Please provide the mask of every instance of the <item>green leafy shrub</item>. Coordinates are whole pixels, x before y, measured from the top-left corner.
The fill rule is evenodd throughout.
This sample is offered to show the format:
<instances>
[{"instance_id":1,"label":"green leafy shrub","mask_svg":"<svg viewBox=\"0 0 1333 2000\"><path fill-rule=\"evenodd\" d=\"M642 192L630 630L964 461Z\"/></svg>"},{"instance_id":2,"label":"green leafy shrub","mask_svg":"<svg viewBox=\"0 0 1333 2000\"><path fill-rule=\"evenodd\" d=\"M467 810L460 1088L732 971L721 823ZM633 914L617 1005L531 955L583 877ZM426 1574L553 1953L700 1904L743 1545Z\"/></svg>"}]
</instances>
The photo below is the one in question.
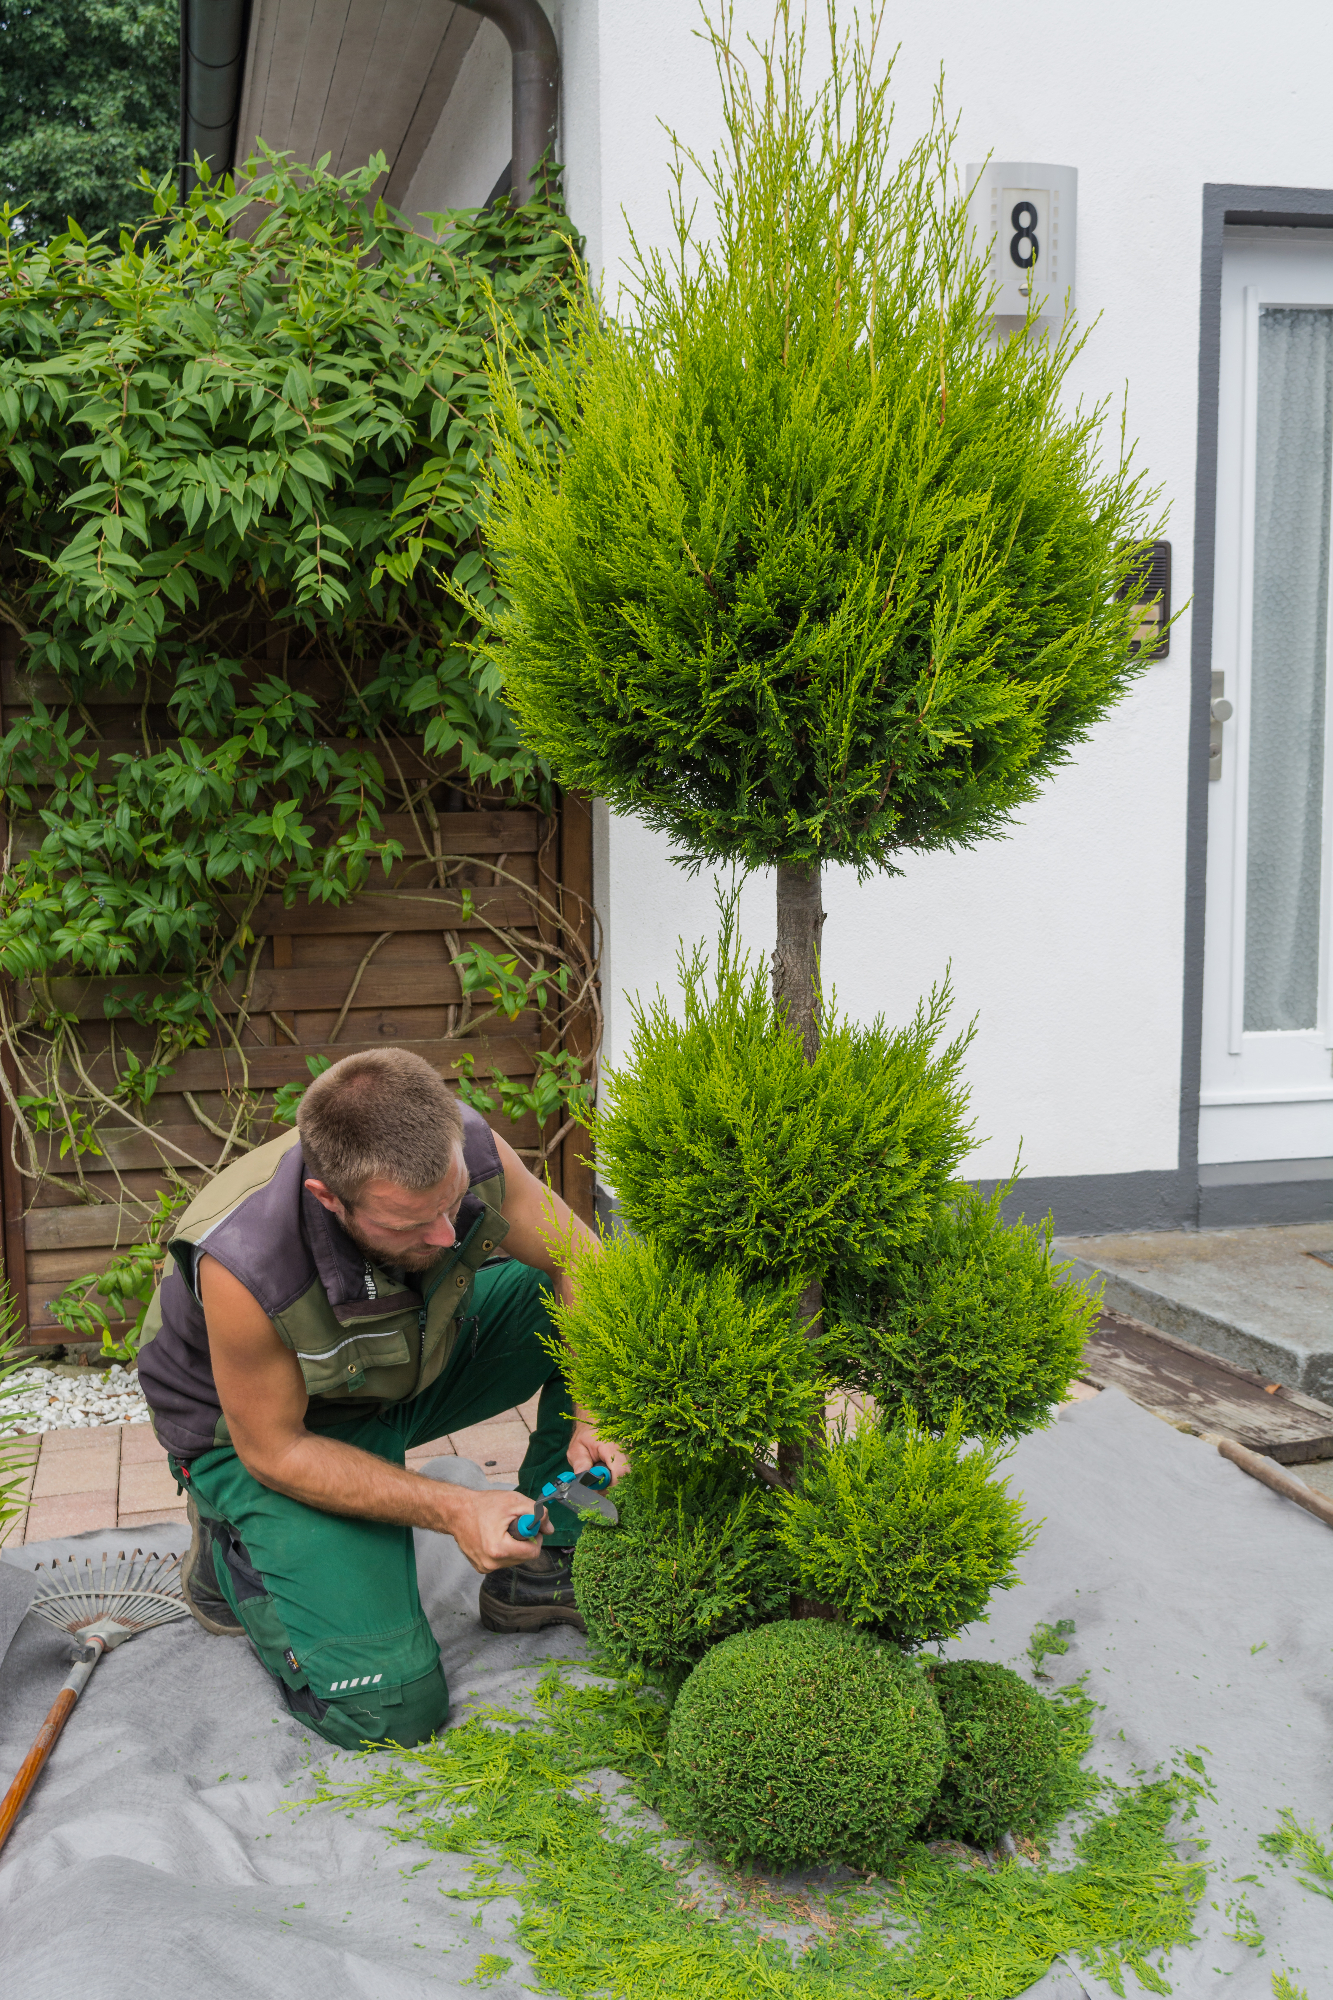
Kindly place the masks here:
<instances>
[{"instance_id":1,"label":"green leafy shrub","mask_svg":"<svg viewBox=\"0 0 1333 2000\"><path fill-rule=\"evenodd\" d=\"M970 1033L938 1048L952 1000L947 983L920 1008L911 1027L892 1033L880 1018L866 1028L825 1013L818 1054L807 1064L800 1039L780 1016L761 967L753 966L738 944L735 899L724 901L710 989L706 948L680 957L683 1021L660 995L651 1007L636 1006L627 1060L605 1077L605 1109L594 1122L599 1169L616 1189L626 1219L670 1256L703 1267L728 1263L749 1283L818 1276L835 1267L850 1286L882 1272L896 1248L916 1241L928 1227L969 1144L961 1066Z\"/></svg>"},{"instance_id":2,"label":"green leafy shrub","mask_svg":"<svg viewBox=\"0 0 1333 2000\"><path fill-rule=\"evenodd\" d=\"M1026 1685L1017 1674L997 1663L963 1660L928 1665L925 1670L940 1707L947 1738L945 1764L936 1797L922 1824L923 1837L957 1839L992 1848L1005 1832L1027 1828L1060 1756L1060 1727L1052 1705Z\"/></svg>"},{"instance_id":3,"label":"green leafy shrub","mask_svg":"<svg viewBox=\"0 0 1333 2000\"><path fill-rule=\"evenodd\" d=\"M615 1490L621 1522L616 1528L589 1516L574 1550L573 1578L576 1600L592 1637L621 1670L639 1668L669 1686L676 1686L711 1646L739 1631L786 1614L792 1587L790 1568L775 1536L776 1505L764 1489L755 1486L732 1499L708 1497L701 1489L654 1503L645 1496L642 1471L638 1466Z\"/></svg>"},{"instance_id":4,"label":"green leafy shrub","mask_svg":"<svg viewBox=\"0 0 1333 2000\"><path fill-rule=\"evenodd\" d=\"M578 306L575 366L558 359L541 375L541 394L559 416L554 449L513 406L491 527L509 601L495 655L528 739L565 780L664 830L685 856L751 865L890 867L899 853L968 844L997 831L1144 668L1131 654L1136 614L1116 593L1151 533L1143 488L1124 460L1099 463L1102 410L1070 404L1064 384L1080 345L1073 337L995 342L987 276L971 248L965 197L941 106L927 135L901 154L891 138L890 73L858 35L832 36L828 81L803 93L803 36L785 4L770 47L733 49L727 14L713 33L726 133L711 161L679 156L671 252L642 255L622 324L590 296Z\"/></svg>"},{"instance_id":5,"label":"green leafy shrub","mask_svg":"<svg viewBox=\"0 0 1333 2000\"><path fill-rule=\"evenodd\" d=\"M818 1620L790 1620L732 1638L709 1652L685 1683L672 1712L668 1736L669 1772L693 1802L710 1841L732 1862L756 1858L781 1869L826 1859L878 1871L908 1836L935 1790L944 1762L945 1735L937 1704L926 1677L892 1648L848 1628Z\"/></svg>"},{"instance_id":6,"label":"green leafy shrub","mask_svg":"<svg viewBox=\"0 0 1333 2000\"><path fill-rule=\"evenodd\" d=\"M552 807L550 773L523 743L473 640L499 602L484 537L492 399L486 364L505 321L505 366L541 429L522 354L558 347L566 284L574 267L568 218L546 202L440 217L438 241L416 234L372 197L383 157L342 178L270 157L256 186L201 185L182 208L159 188L151 217L117 244L87 243L76 229L41 246L6 212L0 218L0 593L42 695L0 735L0 809L15 832L0 882L0 1031L16 1073L14 1160L38 1184L55 1149L109 1165L98 1131L150 1126L161 1084L189 1051L225 1049L234 1081L221 1106L181 1092L174 1101L225 1147L158 1151L164 1180L209 1172L266 1133L273 1098L252 1079L250 1015L265 901L339 904L388 875L395 890L447 891L471 865L440 850L439 815L459 790ZM520 965L509 931L451 951L464 996L456 1036L534 1008L559 1042L576 1012L586 1018L595 970L569 941L546 942ZM594 1054L542 1048L536 1079L505 1080L503 1109L515 1119L531 1109L552 1133L581 1109ZM102 998L113 1028L89 1049L77 1023L88 977L118 981ZM90 707L115 692L133 744L100 742ZM106 1317L82 1280L57 1307L73 1331ZM128 1217L148 1222L155 1195L118 1181ZM117 1274L115 1305L142 1295L143 1260ZM384 831L385 812L409 818L412 852ZM493 1106L467 1073L459 1087Z\"/></svg>"},{"instance_id":7,"label":"green leafy shrub","mask_svg":"<svg viewBox=\"0 0 1333 2000\"><path fill-rule=\"evenodd\" d=\"M577 1304L555 1307L556 1323L549 1342L578 1402L596 1413L602 1430L634 1458L678 1485L691 1469L729 1463L739 1471L773 1444L802 1438L823 1401L817 1350L805 1339L795 1314L795 1290L742 1290L735 1273L721 1266L702 1270L677 1261L660 1244L623 1235L606 1243L601 1254L579 1260Z\"/></svg>"},{"instance_id":8,"label":"green leafy shrub","mask_svg":"<svg viewBox=\"0 0 1333 2000\"><path fill-rule=\"evenodd\" d=\"M893 1428L867 1416L805 1461L794 1491L783 1496L783 1520L779 1531L804 1595L835 1608L842 1616L907 1648L941 1642L984 1615L989 1594L1019 1581L1014 1565L1036 1536L1004 1481L993 1476L1005 1452L991 1441L964 1451L962 1411L956 1410L941 1436L933 1438L906 1409Z\"/></svg>"},{"instance_id":9,"label":"green leafy shrub","mask_svg":"<svg viewBox=\"0 0 1333 2000\"><path fill-rule=\"evenodd\" d=\"M868 1390L886 1408L909 1402L922 1424L937 1434L947 1428L955 1403L961 1403L966 1434L1015 1438L1042 1424L1076 1373L1098 1304L1081 1285L1058 1282L1070 1265L1051 1265L1052 1223L1007 1225L999 1212L1008 1186L987 1197L970 1187L936 1209L923 1234L895 1257L867 1299L844 1298L838 1311L837 1354L840 1379Z\"/></svg>"}]
</instances>

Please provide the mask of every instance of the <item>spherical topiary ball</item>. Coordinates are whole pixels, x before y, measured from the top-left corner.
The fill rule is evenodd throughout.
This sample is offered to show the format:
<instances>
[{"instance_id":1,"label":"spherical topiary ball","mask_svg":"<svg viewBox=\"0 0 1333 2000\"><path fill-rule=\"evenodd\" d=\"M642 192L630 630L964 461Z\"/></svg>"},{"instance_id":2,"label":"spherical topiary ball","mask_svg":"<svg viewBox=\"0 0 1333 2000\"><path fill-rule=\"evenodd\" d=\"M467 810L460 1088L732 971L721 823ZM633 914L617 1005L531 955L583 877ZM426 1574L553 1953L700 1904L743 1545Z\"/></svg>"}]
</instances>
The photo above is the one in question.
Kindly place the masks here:
<instances>
[{"instance_id":1,"label":"spherical topiary ball","mask_svg":"<svg viewBox=\"0 0 1333 2000\"><path fill-rule=\"evenodd\" d=\"M947 1735L946 1759L938 1794L921 1828L925 1837L959 1839L985 1847L994 1846L1005 1832L1027 1824L1059 1755L1059 1731L1051 1707L1012 1671L995 1663L963 1660L932 1665L927 1672L938 1701Z\"/></svg>"},{"instance_id":2,"label":"spherical topiary ball","mask_svg":"<svg viewBox=\"0 0 1333 2000\"><path fill-rule=\"evenodd\" d=\"M945 1752L945 1730L926 1676L894 1649L846 1626L815 1619L787 1620L734 1636L711 1650L687 1679L672 1712L668 1741L668 1768L697 1806L703 1829L729 1861L756 1859L779 1868L832 1859L863 1869L879 1869L909 1834L936 1790Z\"/></svg>"}]
</instances>

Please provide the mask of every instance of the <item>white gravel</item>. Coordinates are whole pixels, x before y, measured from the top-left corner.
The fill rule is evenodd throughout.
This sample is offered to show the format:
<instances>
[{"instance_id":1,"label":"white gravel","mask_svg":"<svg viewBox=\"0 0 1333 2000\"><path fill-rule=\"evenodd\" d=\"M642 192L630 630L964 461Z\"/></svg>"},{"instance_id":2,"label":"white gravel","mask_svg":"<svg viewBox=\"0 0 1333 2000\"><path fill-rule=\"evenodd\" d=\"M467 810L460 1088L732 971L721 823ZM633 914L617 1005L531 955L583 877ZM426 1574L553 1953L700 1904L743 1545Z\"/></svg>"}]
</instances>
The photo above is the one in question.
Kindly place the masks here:
<instances>
[{"instance_id":1,"label":"white gravel","mask_svg":"<svg viewBox=\"0 0 1333 2000\"><path fill-rule=\"evenodd\" d=\"M17 1429L24 1433L149 1422L149 1410L139 1388L137 1375L115 1363L108 1371L89 1367L64 1376L38 1367L16 1371L2 1386L9 1394L0 1393L0 1414L7 1418L17 1417Z\"/></svg>"}]
</instances>

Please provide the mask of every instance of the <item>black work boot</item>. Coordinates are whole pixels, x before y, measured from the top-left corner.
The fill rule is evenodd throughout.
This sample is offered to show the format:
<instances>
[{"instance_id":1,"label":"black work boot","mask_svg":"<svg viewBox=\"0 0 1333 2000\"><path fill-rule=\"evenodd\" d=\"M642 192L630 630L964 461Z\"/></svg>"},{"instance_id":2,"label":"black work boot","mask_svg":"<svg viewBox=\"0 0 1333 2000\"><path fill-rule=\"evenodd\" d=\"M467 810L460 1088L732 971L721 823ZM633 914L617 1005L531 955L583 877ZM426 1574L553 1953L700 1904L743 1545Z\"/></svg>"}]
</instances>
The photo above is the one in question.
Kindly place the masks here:
<instances>
[{"instance_id":1,"label":"black work boot","mask_svg":"<svg viewBox=\"0 0 1333 2000\"><path fill-rule=\"evenodd\" d=\"M211 1523L202 1520L192 1496L187 1495L187 1518L193 1531L190 1547L181 1564L181 1588L182 1596L193 1617L205 1631L216 1636L244 1636L244 1628L216 1584Z\"/></svg>"},{"instance_id":2,"label":"black work boot","mask_svg":"<svg viewBox=\"0 0 1333 2000\"><path fill-rule=\"evenodd\" d=\"M479 1615L485 1629L502 1633L532 1632L556 1624L572 1626L581 1633L586 1631L585 1621L576 1606L572 1584L572 1548L545 1548L529 1561L488 1574L482 1583L479 1595Z\"/></svg>"}]
</instances>

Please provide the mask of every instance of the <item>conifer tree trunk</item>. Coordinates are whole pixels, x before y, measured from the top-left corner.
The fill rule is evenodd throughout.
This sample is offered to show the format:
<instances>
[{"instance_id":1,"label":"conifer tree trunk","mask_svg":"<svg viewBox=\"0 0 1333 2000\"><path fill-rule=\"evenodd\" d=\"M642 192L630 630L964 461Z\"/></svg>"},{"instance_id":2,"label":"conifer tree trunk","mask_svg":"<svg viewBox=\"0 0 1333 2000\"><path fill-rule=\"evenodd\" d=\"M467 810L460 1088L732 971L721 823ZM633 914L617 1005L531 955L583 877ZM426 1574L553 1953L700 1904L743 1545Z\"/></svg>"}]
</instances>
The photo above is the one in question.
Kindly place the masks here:
<instances>
[{"instance_id":1,"label":"conifer tree trunk","mask_svg":"<svg viewBox=\"0 0 1333 2000\"><path fill-rule=\"evenodd\" d=\"M800 1030L806 1062L812 1062L819 1048L818 969L823 920L820 868L816 865L808 869L780 866L777 870L777 933L772 965L773 992L778 1011ZM797 1309L811 1339L822 1332L822 1284L816 1276L804 1286ZM802 1447L793 1445L779 1448L779 1471L789 1485L803 1456ZM822 1421L810 1442L815 1443L822 1434Z\"/></svg>"},{"instance_id":2,"label":"conifer tree trunk","mask_svg":"<svg viewBox=\"0 0 1333 2000\"><path fill-rule=\"evenodd\" d=\"M817 979L820 944L824 914L821 901L821 872L818 866L803 869L779 865L777 872L777 938L772 965L773 992L778 1009L801 1031L806 1062L812 1062L819 1046Z\"/></svg>"}]
</instances>

